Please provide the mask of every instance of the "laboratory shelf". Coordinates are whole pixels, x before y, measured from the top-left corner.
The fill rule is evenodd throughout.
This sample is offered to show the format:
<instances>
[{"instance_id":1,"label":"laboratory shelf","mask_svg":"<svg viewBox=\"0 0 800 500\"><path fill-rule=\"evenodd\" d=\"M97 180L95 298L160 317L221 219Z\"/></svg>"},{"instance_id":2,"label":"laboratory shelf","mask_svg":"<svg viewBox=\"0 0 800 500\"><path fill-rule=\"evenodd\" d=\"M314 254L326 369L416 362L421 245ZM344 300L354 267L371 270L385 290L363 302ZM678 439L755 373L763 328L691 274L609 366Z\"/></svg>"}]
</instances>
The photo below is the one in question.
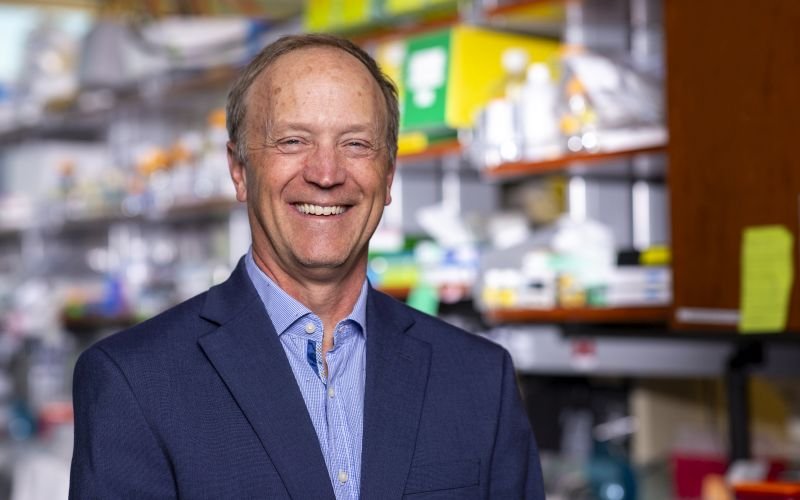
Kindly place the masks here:
<instances>
[{"instance_id":1,"label":"laboratory shelf","mask_svg":"<svg viewBox=\"0 0 800 500\"><path fill-rule=\"evenodd\" d=\"M666 306L658 306L656 307L582 308L524 309L520 308L492 309L484 312L484 317L488 323L493 324L537 323L651 323L666 324L670 317L670 308Z\"/></svg>"},{"instance_id":2,"label":"laboratory shelf","mask_svg":"<svg viewBox=\"0 0 800 500\"><path fill-rule=\"evenodd\" d=\"M681 378L694 377L717 377L746 372L781 377L796 377L800 372L800 334L793 333L750 335L697 332L676 332L665 328L636 331L622 326L610 326L604 332L590 327L565 328L557 324L535 325L502 325L491 329L484 335L509 350L517 370L523 373L577 376L613 376Z\"/></svg>"},{"instance_id":3,"label":"laboratory shelf","mask_svg":"<svg viewBox=\"0 0 800 500\"><path fill-rule=\"evenodd\" d=\"M484 175L487 180L510 180L528 176L563 172L567 172L575 175L610 174L625 174L637 177L656 178L663 177L663 170L645 167L640 170L636 168L629 172L617 172L618 168L604 170L599 168L616 160L624 160L646 155L665 153L667 149L666 144L656 144L616 151L598 152L582 152L560 156L552 159L530 162L511 162L484 169Z\"/></svg>"},{"instance_id":4,"label":"laboratory shelf","mask_svg":"<svg viewBox=\"0 0 800 500\"><path fill-rule=\"evenodd\" d=\"M458 140L452 139L435 143L422 150L406 153L399 153L397 159L399 164L410 163L415 163L430 160L435 160L450 155L460 156L462 153L462 147Z\"/></svg>"}]
</instances>

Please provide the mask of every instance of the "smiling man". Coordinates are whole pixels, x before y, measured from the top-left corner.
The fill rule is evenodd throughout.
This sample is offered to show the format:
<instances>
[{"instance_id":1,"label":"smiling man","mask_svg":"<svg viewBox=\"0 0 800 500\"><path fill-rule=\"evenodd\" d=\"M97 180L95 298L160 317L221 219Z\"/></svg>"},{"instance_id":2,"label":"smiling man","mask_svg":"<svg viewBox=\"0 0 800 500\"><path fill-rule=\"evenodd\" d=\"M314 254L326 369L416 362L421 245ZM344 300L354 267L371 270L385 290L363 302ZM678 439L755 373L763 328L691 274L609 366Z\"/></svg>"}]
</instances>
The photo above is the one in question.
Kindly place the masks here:
<instances>
[{"instance_id":1,"label":"smiling man","mask_svg":"<svg viewBox=\"0 0 800 500\"><path fill-rule=\"evenodd\" d=\"M414 310L372 289L366 279L367 246L390 197L397 148L398 108L395 88L366 53L346 40L324 35L286 36L262 50L236 81L228 98L228 164L238 200L247 204L253 245L226 282L142 324L101 341L82 355L75 368L74 397L76 424L70 498L266 498L271 499L544 498L536 445L518 394L510 358L502 348Z\"/></svg>"}]
</instances>

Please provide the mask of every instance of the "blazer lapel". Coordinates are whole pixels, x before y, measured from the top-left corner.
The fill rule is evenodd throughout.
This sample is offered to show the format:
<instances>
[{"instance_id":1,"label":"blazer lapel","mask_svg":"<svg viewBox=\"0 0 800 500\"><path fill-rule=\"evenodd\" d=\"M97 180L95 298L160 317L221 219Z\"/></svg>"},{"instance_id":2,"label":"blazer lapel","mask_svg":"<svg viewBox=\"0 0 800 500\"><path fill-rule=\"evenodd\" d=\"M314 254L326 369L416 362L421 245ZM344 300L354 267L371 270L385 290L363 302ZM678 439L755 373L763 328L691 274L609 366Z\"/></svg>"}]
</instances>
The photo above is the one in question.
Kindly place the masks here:
<instances>
[{"instance_id":1,"label":"blazer lapel","mask_svg":"<svg viewBox=\"0 0 800 500\"><path fill-rule=\"evenodd\" d=\"M367 342L366 385L364 401L364 425L362 449L362 474L361 497L389 499L402 497L415 447L415 442L422 410L430 363L430 345L405 333L413 325L413 319L391 299L370 289L367 311Z\"/></svg>"},{"instance_id":2,"label":"blazer lapel","mask_svg":"<svg viewBox=\"0 0 800 500\"><path fill-rule=\"evenodd\" d=\"M241 261L231 279L209 292L203 316L222 326L199 339L200 346L225 383L260 440L292 498L334 498L327 470L315 431L287 358L272 324L246 273Z\"/></svg>"}]
</instances>

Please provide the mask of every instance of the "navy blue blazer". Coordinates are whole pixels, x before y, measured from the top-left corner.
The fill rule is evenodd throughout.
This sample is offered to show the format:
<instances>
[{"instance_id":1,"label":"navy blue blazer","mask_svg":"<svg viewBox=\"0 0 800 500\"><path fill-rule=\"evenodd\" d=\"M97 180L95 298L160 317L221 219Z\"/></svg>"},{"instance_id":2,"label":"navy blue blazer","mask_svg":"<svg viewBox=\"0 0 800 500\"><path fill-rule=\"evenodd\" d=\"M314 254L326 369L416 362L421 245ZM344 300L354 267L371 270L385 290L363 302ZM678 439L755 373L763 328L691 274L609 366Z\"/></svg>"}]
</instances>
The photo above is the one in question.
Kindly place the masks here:
<instances>
[{"instance_id":1,"label":"navy blue blazer","mask_svg":"<svg viewBox=\"0 0 800 500\"><path fill-rule=\"evenodd\" d=\"M311 499L335 499L315 431L287 359L262 302L249 279L242 260L228 281L139 325L98 342L79 357L74 375L75 445L71 471L70 499ZM538 454L527 416L521 403L509 354L499 346L414 310L370 288L367 306L367 337L361 499L544 499Z\"/></svg>"}]
</instances>

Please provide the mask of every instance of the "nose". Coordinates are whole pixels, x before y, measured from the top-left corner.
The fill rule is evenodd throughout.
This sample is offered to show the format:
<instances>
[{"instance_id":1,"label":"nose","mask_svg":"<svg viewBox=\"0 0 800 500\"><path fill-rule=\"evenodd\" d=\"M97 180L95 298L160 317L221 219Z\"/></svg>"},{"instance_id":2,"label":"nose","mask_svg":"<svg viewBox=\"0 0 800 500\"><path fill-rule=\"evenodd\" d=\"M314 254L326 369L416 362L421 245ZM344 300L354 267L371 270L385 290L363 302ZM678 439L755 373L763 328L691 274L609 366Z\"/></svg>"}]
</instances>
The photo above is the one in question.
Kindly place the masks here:
<instances>
[{"instance_id":1,"label":"nose","mask_svg":"<svg viewBox=\"0 0 800 500\"><path fill-rule=\"evenodd\" d=\"M322 188L328 189L344 183L346 176L346 169L342 158L340 158L333 144L326 144L318 143L311 154L307 155L306 164L304 167L303 176L305 181L316 185Z\"/></svg>"}]
</instances>

